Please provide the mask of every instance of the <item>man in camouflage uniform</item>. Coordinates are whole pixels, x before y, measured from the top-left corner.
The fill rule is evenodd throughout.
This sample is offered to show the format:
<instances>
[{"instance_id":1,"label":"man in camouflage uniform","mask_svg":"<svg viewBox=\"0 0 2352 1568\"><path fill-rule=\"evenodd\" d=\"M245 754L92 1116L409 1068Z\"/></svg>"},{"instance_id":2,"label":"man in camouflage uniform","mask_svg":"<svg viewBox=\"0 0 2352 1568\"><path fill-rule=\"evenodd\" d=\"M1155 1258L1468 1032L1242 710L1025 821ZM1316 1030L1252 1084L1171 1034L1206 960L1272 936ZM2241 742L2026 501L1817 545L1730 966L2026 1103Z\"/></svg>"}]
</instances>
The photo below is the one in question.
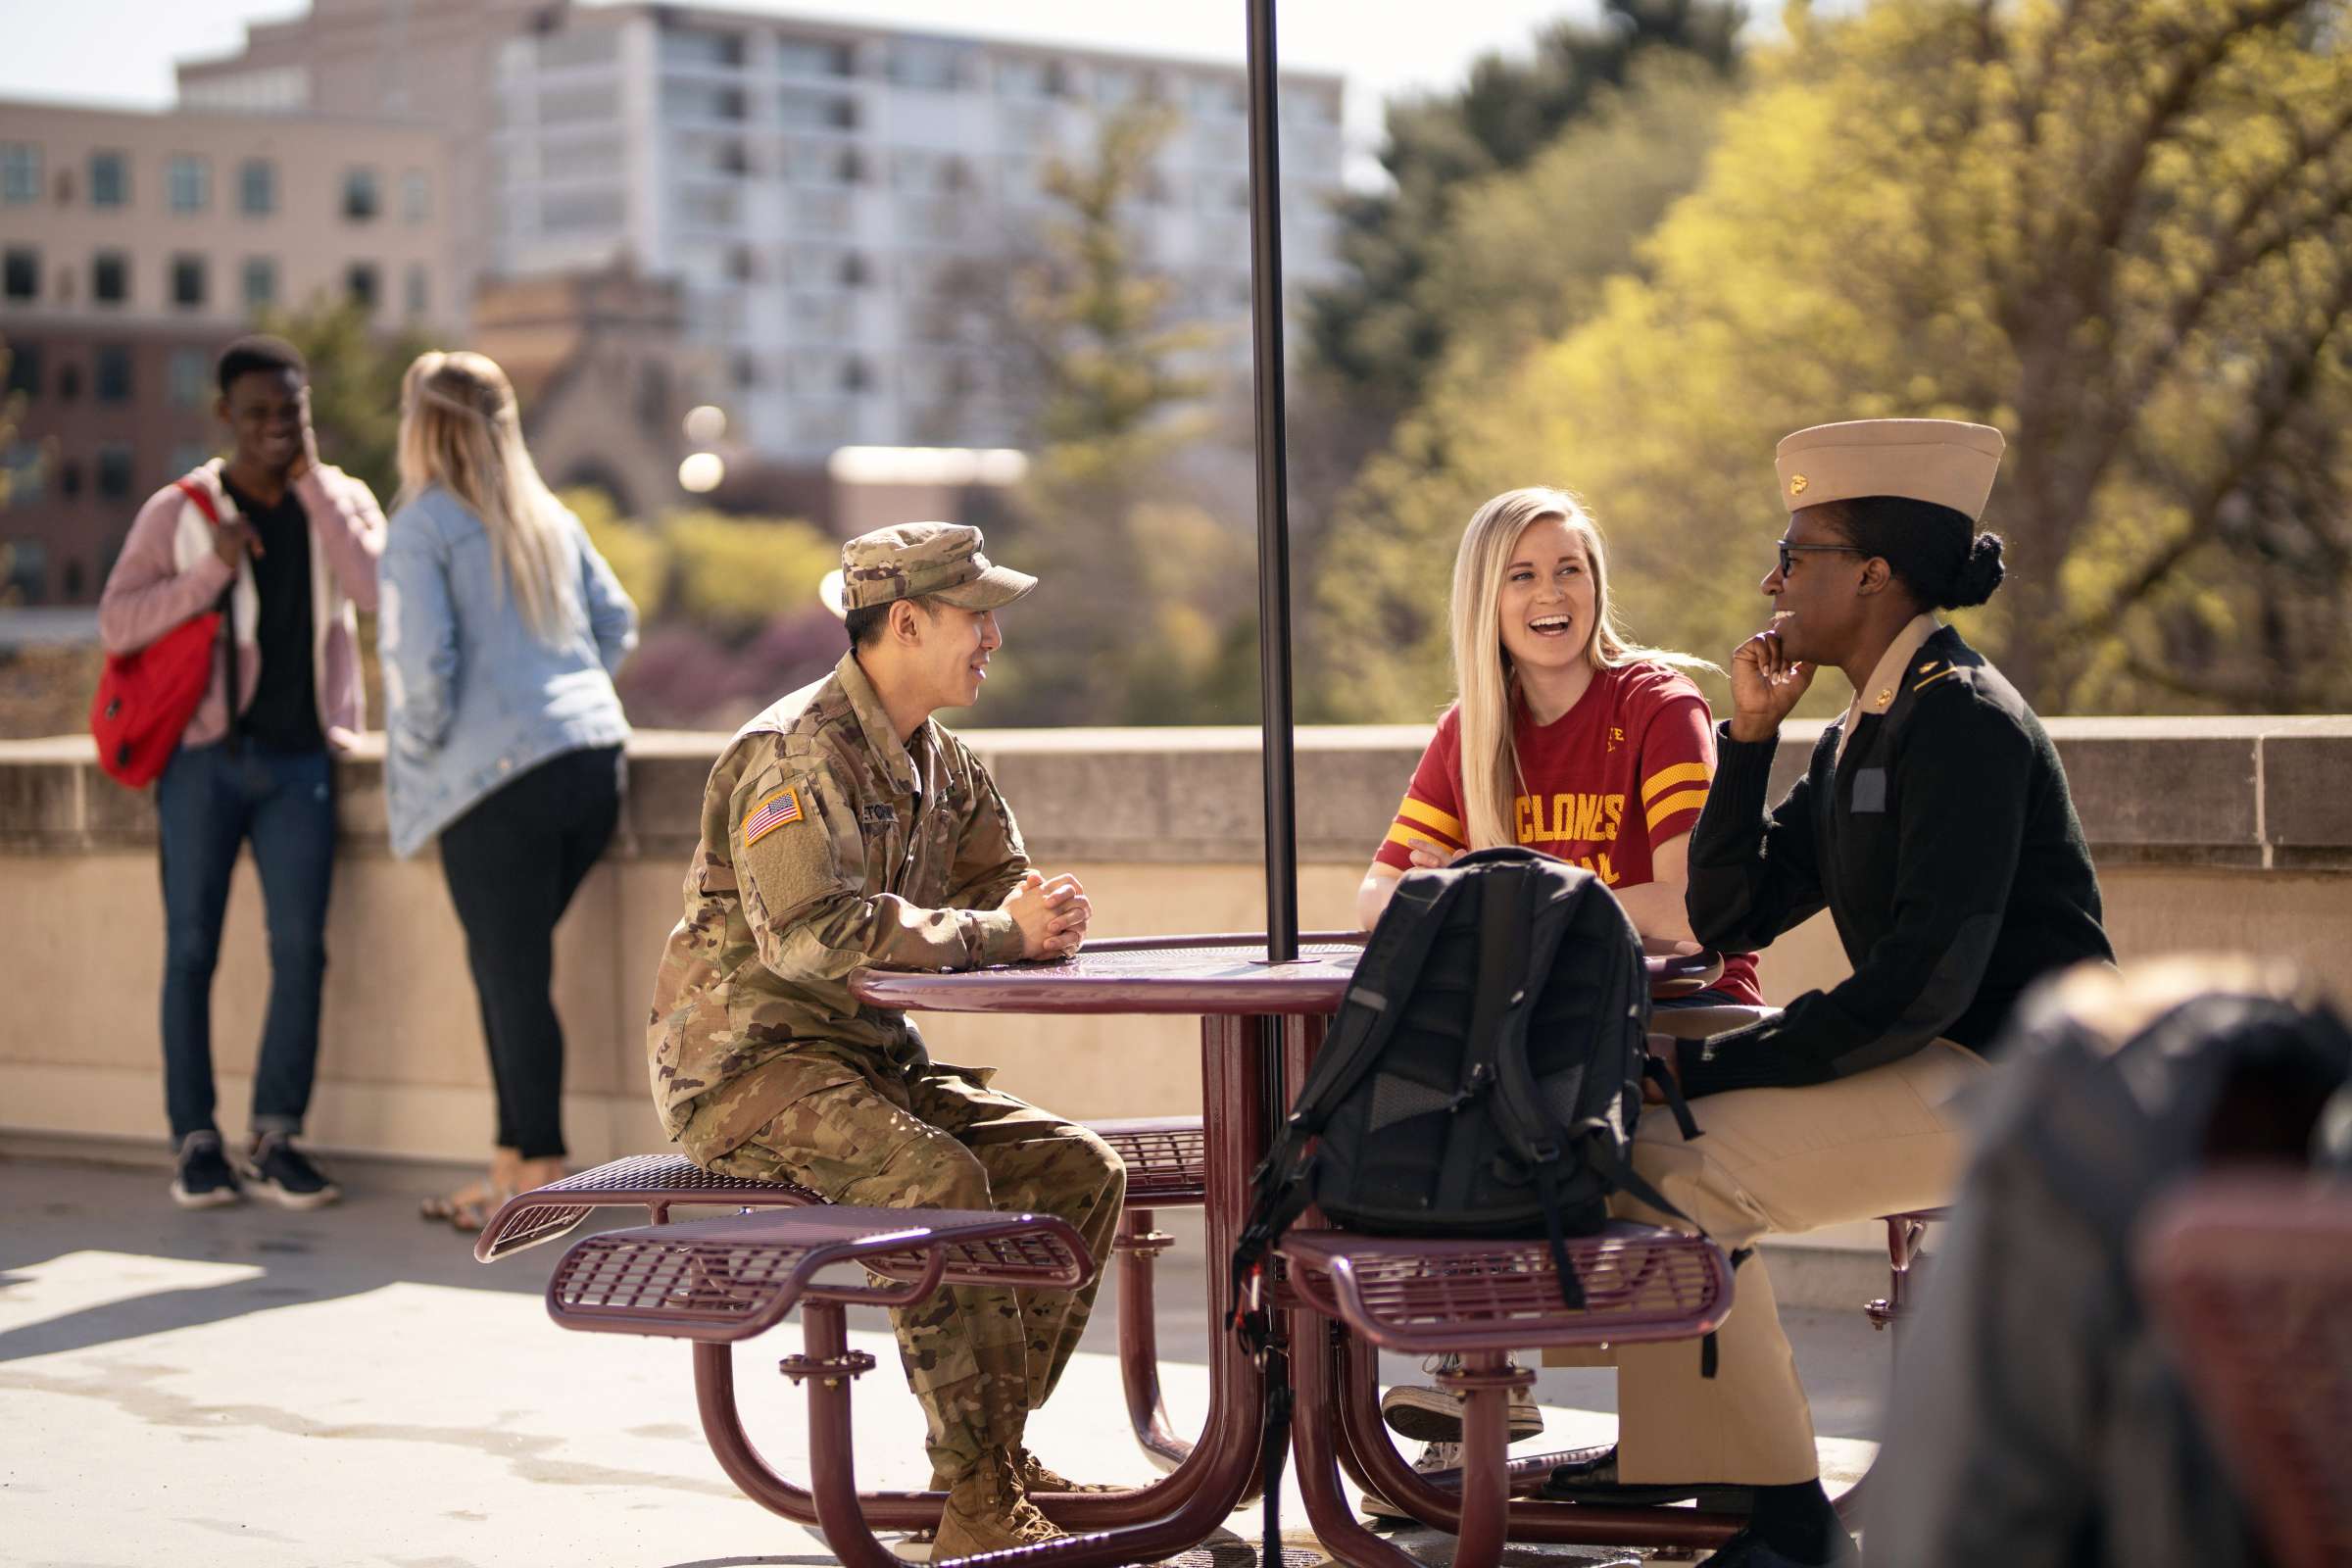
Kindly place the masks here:
<instances>
[{"instance_id":1,"label":"man in camouflage uniform","mask_svg":"<svg viewBox=\"0 0 2352 1568\"><path fill-rule=\"evenodd\" d=\"M1074 952L1091 912L1076 879L1032 871L1011 813L979 760L930 714L975 703L990 654L1002 643L993 612L1029 592L1036 579L988 563L977 528L921 522L877 530L845 544L843 597L852 647L829 676L770 706L729 741L706 786L700 843L659 974L648 1036L652 1089L666 1130L698 1165L730 1175L800 1183L845 1204L1047 1211L1071 1221L1097 1260L1107 1258L1126 1185L1118 1155L1086 1130L987 1086L988 1072L934 1063L906 1015L859 1004L847 982L859 967L947 970ZM1008 1547L1059 1534L1028 1500L1028 1492L1079 1490L1039 1463L1022 1443L1026 1415L1049 1396L1079 1341L1099 1280L1076 1292L953 1287L892 1316L907 1374L927 1416L935 1485L950 1492L937 1545L942 1558Z\"/></svg>"}]
</instances>

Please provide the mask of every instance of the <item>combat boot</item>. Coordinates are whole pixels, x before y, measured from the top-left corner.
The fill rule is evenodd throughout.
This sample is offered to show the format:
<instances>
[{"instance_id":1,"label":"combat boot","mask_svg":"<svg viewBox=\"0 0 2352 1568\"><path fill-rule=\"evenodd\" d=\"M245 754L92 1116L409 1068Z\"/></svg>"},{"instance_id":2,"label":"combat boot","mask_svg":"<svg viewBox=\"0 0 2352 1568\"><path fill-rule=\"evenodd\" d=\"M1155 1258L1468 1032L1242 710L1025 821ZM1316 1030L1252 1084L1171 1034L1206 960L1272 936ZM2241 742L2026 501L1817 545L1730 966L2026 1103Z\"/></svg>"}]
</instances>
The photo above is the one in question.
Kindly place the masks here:
<instances>
[{"instance_id":1,"label":"combat boot","mask_svg":"<svg viewBox=\"0 0 2352 1568\"><path fill-rule=\"evenodd\" d=\"M983 1454L979 1462L951 1488L931 1555L932 1563L1058 1539L1065 1534L1029 1501L1015 1455L994 1447Z\"/></svg>"}]
</instances>

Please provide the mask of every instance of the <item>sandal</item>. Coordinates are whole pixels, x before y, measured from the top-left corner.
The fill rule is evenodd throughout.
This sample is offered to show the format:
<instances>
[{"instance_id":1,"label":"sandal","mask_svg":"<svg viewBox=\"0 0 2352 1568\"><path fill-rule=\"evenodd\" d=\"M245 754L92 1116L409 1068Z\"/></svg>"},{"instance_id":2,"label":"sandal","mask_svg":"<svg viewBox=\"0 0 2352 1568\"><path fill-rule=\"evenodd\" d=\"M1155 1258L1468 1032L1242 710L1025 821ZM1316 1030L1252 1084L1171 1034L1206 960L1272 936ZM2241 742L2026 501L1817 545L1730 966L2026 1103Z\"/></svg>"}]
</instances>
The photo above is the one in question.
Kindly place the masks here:
<instances>
[{"instance_id":1,"label":"sandal","mask_svg":"<svg viewBox=\"0 0 2352 1568\"><path fill-rule=\"evenodd\" d=\"M513 1188L503 1188L486 1178L453 1194L426 1198L419 1205L420 1218L426 1222L448 1224L462 1232L476 1234L488 1224L490 1217L505 1200L514 1196Z\"/></svg>"}]
</instances>

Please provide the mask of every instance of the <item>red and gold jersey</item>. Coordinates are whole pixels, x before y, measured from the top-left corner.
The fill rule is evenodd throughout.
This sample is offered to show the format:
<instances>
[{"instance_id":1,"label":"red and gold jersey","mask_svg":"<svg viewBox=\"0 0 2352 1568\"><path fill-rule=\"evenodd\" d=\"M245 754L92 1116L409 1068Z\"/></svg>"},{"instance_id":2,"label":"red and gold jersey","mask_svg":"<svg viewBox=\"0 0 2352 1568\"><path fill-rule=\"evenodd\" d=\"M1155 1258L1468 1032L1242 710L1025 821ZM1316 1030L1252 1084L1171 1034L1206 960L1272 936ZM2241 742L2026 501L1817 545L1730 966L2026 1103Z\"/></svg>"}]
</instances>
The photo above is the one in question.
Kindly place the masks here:
<instances>
[{"instance_id":1,"label":"red and gold jersey","mask_svg":"<svg viewBox=\"0 0 2352 1568\"><path fill-rule=\"evenodd\" d=\"M1511 806L1514 842L1590 869L1613 890L1652 881L1652 847L1689 833L1698 818L1714 769L1714 732L1705 698L1689 678L1665 665L1643 662L1599 671L1576 706L1551 724L1539 725L1515 704L1514 734L1522 775ZM1402 870L1410 867L1410 846L1418 839L1452 854L1468 846L1461 801L1459 707L1447 710L1421 760L1376 859ZM1758 1002L1752 956L1728 958L1719 988L1742 1002Z\"/></svg>"}]
</instances>

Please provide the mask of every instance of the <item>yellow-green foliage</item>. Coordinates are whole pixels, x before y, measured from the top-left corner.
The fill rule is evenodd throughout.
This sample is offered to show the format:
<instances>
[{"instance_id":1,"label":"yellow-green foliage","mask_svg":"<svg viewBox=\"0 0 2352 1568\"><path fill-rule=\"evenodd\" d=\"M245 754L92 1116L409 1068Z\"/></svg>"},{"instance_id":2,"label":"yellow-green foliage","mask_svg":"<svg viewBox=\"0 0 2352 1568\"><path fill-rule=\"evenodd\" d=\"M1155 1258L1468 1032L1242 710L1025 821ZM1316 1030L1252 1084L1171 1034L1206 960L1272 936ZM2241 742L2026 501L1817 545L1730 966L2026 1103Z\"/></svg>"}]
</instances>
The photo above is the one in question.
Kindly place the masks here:
<instances>
[{"instance_id":1,"label":"yellow-green foliage","mask_svg":"<svg viewBox=\"0 0 2352 1568\"><path fill-rule=\"evenodd\" d=\"M564 490L559 498L579 517L596 549L602 554L636 606L641 619L651 621L659 615L666 597L668 554L658 534L644 525L620 518L610 497L601 489L582 487Z\"/></svg>"},{"instance_id":2,"label":"yellow-green foliage","mask_svg":"<svg viewBox=\"0 0 2352 1568\"><path fill-rule=\"evenodd\" d=\"M1514 359L1455 365L1364 474L1329 540L1319 595L1323 675L1344 713L1388 719L1425 716L1446 695L1445 600L1453 542L1478 502L1512 485L1558 483L1588 500L1610 539L1615 594L1639 639L1720 658L1763 617L1756 587L1784 519L1770 461L1777 438L1807 423L1884 416L1962 416L2001 425L2013 444L1986 524L2009 536L2011 584L1968 623L2037 701L2053 707L2150 706L2216 689L2231 665L2230 632L2261 612L2308 637L2340 636L2344 556L2321 547L2345 514L2343 429L2352 411L2352 55L2282 28L2245 28L2227 0L2157 0L2128 8L1979 7L1950 0L1883 0L1834 24L1792 9L1788 43L1757 56L1755 87L1724 116L1704 179L1639 247L1640 271L1611 280L1594 317ZM2309 643L2292 665L2346 692L2339 660ZM2180 650L2218 647L2202 687ZM2327 701L2248 688L2238 703ZM2283 573L2272 558L2300 548L2316 565ZM2318 8L2279 0L2300 24Z\"/></svg>"},{"instance_id":3,"label":"yellow-green foliage","mask_svg":"<svg viewBox=\"0 0 2352 1568\"><path fill-rule=\"evenodd\" d=\"M814 607L819 579L840 562L839 546L804 522L730 516L706 510L669 514L659 526L661 539L669 554L676 609L687 616L717 625L740 627Z\"/></svg>"}]
</instances>

